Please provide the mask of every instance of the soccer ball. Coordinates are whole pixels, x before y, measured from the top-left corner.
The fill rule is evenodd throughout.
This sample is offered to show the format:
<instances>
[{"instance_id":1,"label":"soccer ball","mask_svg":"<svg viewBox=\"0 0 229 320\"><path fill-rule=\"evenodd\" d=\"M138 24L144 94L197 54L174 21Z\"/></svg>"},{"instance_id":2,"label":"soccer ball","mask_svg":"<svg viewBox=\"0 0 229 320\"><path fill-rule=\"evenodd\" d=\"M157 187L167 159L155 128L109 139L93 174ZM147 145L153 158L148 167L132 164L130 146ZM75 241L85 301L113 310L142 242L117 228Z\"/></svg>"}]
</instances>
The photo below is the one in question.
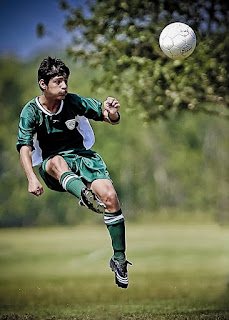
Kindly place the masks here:
<instances>
[{"instance_id":1,"label":"soccer ball","mask_svg":"<svg viewBox=\"0 0 229 320\"><path fill-rule=\"evenodd\" d=\"M186 24L180 22L176 22L168 25L163 29L160 35L159 40L159 44L162 51L170 58L175 59L179 59L186 58L191 55L194 50L196 46L196 36L194 32L191 27Z\"/></svg>"}]
</instances>

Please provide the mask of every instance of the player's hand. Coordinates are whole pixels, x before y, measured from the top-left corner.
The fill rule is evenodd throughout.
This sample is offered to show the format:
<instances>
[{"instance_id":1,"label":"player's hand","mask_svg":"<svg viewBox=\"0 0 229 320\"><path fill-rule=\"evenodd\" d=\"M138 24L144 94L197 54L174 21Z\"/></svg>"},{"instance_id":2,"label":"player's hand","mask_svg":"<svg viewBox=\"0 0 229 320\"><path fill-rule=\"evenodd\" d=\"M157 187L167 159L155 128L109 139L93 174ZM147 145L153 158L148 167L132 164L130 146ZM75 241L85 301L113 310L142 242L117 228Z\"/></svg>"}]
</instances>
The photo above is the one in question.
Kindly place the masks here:
<instances>
[{"instance_id":1,"label":"player's hand","mask_svg":"<svg viewBox=\"0 0 229 320\"><path fill-rule=\"evenodd\" d=\"M119 103L117 99L116 101L116 99L112 97L108 97L104 102L104 107L107 112L111 115L116 115L120 108L120 104Z\"/></svg>"},{"instance_id":2,"label":"player's hand","mask_svg":"<svg viewBox=\"0 0 229 320\"><path fill-rule=\"evenodd\" d=\"M44 192L43 187L39 180L38 179L34 179L28 182L28 192L35 195L36 196L40 196Z\"/></svg>"}]
</instances>

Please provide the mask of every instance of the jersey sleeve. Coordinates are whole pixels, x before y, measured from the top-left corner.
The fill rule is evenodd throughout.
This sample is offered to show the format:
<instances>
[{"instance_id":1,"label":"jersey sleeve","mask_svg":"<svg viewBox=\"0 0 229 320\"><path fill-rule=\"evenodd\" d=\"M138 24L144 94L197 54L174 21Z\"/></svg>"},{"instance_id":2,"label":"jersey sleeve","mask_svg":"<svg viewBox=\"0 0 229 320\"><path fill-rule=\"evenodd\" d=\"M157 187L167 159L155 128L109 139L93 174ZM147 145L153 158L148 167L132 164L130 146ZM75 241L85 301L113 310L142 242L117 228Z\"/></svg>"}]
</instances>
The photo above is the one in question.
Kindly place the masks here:
<instances>
[{"instance_id":1,"label":"jersey sleeve","mask_svg":"<svg viewBox=\"0 0 229 320\"><path fill-rule=\"evenodd\" d=\"M25 106L22 111L20 117L18 129L17 140L16 147L19 152L20 148L24 145L28 145L32 147L33 150L34 148L33 141L36 130L36 125L35 127L36 121L34 111L30 108L26 106Z\"/></svg>"},{"instance_id":2,"label":"jersey sleeve","mask_svg":"<svg viewBox=\"0 0 229 320\"><path fill-rule=\"evenodd\" d=\"M93 98L85 98L81 96L72 94L70 94L70 98L72 101L73 102L77 104L77 108L80 116L84 116L89 119L92 119L96 121L103 121L102 104L103 103L98 100Z\"/></svg>"}]
</instances>

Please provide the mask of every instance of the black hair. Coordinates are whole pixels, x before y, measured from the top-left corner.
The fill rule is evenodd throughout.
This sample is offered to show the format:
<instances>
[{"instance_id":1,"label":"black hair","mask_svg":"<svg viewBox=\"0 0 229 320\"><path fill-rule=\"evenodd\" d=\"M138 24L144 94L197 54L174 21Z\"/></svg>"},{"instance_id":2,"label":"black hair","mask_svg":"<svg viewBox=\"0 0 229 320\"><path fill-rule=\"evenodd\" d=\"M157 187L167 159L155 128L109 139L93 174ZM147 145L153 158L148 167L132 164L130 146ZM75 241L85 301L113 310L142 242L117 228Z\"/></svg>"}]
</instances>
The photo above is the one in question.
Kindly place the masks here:
<instances>
[{"instance_id":1,"label":"black hair","mask_svg":"<svg viewBox=\"0 0 229 320\"><path fill-rule=\"evenodd\" d=\"M46 58L42 61L38 70L38 84L40 80L43 79L45 84L48 85L50 79L56 76L62 75L65 74L68 78L70 74L70 70L69 69L62 60L48 56L48 58Z\"/></svg>"}]
</instances>

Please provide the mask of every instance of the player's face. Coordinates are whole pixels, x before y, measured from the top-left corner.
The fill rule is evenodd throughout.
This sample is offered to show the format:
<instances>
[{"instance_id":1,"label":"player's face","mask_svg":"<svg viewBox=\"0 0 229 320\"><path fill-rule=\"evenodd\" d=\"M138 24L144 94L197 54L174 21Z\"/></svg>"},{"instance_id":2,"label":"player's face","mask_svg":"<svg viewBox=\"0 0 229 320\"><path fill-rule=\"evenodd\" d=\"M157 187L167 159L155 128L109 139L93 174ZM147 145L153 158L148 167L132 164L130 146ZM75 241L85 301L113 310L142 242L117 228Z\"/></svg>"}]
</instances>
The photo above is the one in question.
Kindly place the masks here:
<instances>
[{"instance_id":1,"label":"player's face","mask_svg":"<svg viewBox=\"0 0 229 320\"><path fill-rule=\"evenodd\" d=\"M68 92L68 79L66 75L62 75L60 76L56 76L53 78L51 78L49 82L47 87L46 94L47 95L51 98L61 100L65 99L66 96Z\"/></svg>"}]
</instances>

